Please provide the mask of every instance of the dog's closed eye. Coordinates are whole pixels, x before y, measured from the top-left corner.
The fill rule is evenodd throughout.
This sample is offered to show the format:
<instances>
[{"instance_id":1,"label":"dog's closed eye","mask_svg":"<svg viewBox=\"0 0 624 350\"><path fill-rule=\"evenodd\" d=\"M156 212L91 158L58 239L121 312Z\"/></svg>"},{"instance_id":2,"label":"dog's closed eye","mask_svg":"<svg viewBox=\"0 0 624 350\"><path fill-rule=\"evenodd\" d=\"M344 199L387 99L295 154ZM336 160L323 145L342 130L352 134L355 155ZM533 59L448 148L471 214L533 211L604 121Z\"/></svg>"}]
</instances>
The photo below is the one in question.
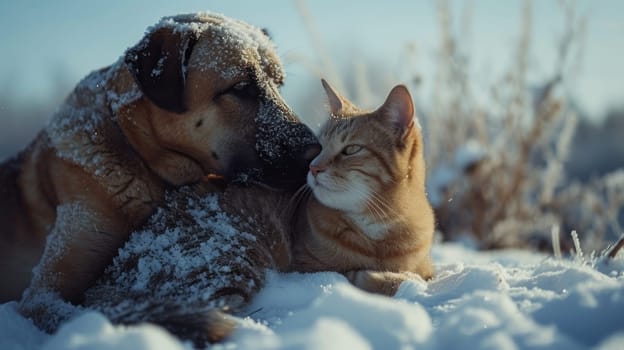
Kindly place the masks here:
<instances>
[{"instance_id":1,"label":"dog's closed eye","mask_svg":"<svg viewBox=\"0 0 624 350\"><path fill-rule=\"evenodd\" d=\"M260 90L254 82L250 80L244 80L235 84L228 89L223 93L227 94L231 94L237 97L246 99L257 98L259 94Z\"/></svg>"}]
</instances>

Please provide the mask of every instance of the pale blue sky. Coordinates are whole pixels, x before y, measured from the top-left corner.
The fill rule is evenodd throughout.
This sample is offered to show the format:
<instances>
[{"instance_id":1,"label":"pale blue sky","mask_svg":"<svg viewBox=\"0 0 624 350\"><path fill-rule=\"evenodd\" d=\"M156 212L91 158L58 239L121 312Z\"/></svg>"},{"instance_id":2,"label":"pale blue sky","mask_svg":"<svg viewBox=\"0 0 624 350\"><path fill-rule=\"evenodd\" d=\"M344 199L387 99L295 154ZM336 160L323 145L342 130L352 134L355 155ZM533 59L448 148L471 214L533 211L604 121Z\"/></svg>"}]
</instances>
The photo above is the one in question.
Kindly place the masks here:
<instances>
[{"instance_id":1,"label":"pale blue sky","mask_svg":"<svg viewBox=\"0 0 624 350\"><path fill-rule=\"evenodd\" d=\"M0 93L8 94L17 101L35 102L57 90L60 77L72 85L90 71L114 62L126 48L138 41L145 29L166 15L207 10L226 14L269 29L285 61L289 76L284 91L285 96L297 111L302 88L321 88L310 66L318 66L320 62L294 1L286 0L245 1L239 0L186 0L182 1L160 0L121 0L99 1L70 0L0 1ZM308 0L306 4L333 61L350 60L359 55L369 57L369 61L387 66L389 71L400 69L400 56L407 44L414 44L417 49L417 71L422 74L426 84L433 76L433 64L439 36L435 1L364 1ZM624 91L624 1L614 0L578 1L580 12L589 16L582 70L572 92L589 112L600 115L608 105L623 102ZM522 1L475 0L469 39L473 67L478 79L490 80L509 63L519 29ZM533 1L534 26L533 30L534 48L531 61L537 73L549 73L554 60L552 44L561 32L561 15L554 0ZM459 13L465 1L451 1L454 12Z\"/></svg>"}]
</instances>

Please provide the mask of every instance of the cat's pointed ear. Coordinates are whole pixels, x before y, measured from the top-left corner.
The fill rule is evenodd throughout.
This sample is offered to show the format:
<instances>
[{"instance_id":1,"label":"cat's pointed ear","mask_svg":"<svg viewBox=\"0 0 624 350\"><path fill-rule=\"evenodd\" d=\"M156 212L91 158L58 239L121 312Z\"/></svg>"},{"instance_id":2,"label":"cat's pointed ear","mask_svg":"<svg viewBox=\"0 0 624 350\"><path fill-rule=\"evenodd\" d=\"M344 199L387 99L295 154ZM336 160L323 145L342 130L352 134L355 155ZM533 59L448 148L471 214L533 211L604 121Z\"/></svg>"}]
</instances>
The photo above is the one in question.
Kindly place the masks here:
<instances>
[{"instance_id":1,"label":"cat's pointed ear","mask_svg":"<svg viewBox=\"0 0 624 350\"><path fill-rule=\"evenodd\" d=\"M401 136L404 137L414 124L414 114L415 110L412 98L407 88L403 85L396 85L390 92L384 104L380 108L384 117L388 120L401 132Z\"/></svg>"},{"instance_id":2,"label":"cat's pointed ear","mask_svg":"<svg viewBox=\"0 0 624 350\"><path fill-rule=\"evenodd\" d=\"M343 97L333 89L325 79L321 79L322 84L325 91L327 95L330 109L330 113L335 116L341 115L344 111L351 107L352 105L347 99Z\"/></svg>"}]
</instances>

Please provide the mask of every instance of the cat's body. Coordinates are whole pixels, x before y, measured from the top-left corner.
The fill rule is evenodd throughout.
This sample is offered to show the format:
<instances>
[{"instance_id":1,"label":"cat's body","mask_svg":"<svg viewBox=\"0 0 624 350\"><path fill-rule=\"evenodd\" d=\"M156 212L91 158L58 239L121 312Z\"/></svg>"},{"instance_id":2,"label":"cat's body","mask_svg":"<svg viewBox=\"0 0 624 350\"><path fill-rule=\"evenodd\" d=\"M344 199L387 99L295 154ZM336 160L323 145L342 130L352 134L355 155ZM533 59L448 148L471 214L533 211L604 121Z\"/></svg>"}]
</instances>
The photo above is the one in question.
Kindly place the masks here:
<instances>
[{"instance_id":1,"label":"cat's body","mask_svg":"<svg viewBox=\"0 0 624 350\"><path fill-rule=\"evenodd\" d=\"M329 270L347 273L355 284L367 275L354 275L354 271L364 270L415 273L424 278L432 277L433 269L429 254L434 228L434 217L425 193L425 168L422 139L419 126L414 125L411 98L404 87L394 88L383 107L373 113L363 113L355 108L325 85L328 92L333 117L321 129L319 139L323 147L321 152L312 162L308 176L308 183L314 194L307 201L304 215L298 215L301 221L293 237L294 259L292 269L299 271L318 271ZM359 285L372 292L384 292L388 289L376 290Z\"/></svg>"},{"instance_id":2,"label":"cat's body","mask_svg":"<svg viewBox=\"0 0 624 350\"><path fill-rule=\"evenodd\" d=\"M220 310L236 314L262 288L267 268L282 271L339 271L355 285L369 291L386 294L394 293L400 282L408 278L431 278L433 269L429 254L434 228L433 214L425 194L425 169L420 128L414 124L411 97L403 86L395 88L381 108L371 113L359 112L324 83L333 115L320 132L320 141L324 149L311 164L308 179L309 188L296 193L274 190L258 185L231 185L219 192L209 183L201 184L206 190L197 189L177 191L167 199L167 206L154 215L144 230L134 234L96 286L87 292L85 306L99 310L117 323L153 322L164 326L174 333L199 343L218 340L228 333L232 324Z\"/></svg>"}]
</instances>

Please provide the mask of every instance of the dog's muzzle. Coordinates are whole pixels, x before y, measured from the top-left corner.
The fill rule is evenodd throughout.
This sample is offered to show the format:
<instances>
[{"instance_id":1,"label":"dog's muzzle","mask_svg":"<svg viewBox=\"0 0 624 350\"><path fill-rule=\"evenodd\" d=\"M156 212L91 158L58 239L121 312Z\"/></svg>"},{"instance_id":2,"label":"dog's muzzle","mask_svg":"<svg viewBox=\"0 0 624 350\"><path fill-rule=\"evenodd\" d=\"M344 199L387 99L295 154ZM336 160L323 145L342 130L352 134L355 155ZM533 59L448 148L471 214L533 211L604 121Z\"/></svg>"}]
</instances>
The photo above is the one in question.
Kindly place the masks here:
<instances>
[{"instance_id":1,"label":"dog's muzzle","mask_svg":"<svg viewBox=\"0 0 624 350\"><path fill-rule=\"evenodd\" d=\"M309 164L320 152L321 148L315 135L307 126L297 119L292 111L284 105L265 102L261 103L256 122L257 126L256 145L258 153L263 164L260 181L272 187L288 189L295 189L304 184Z\"/></svg>"}]
</instances>

